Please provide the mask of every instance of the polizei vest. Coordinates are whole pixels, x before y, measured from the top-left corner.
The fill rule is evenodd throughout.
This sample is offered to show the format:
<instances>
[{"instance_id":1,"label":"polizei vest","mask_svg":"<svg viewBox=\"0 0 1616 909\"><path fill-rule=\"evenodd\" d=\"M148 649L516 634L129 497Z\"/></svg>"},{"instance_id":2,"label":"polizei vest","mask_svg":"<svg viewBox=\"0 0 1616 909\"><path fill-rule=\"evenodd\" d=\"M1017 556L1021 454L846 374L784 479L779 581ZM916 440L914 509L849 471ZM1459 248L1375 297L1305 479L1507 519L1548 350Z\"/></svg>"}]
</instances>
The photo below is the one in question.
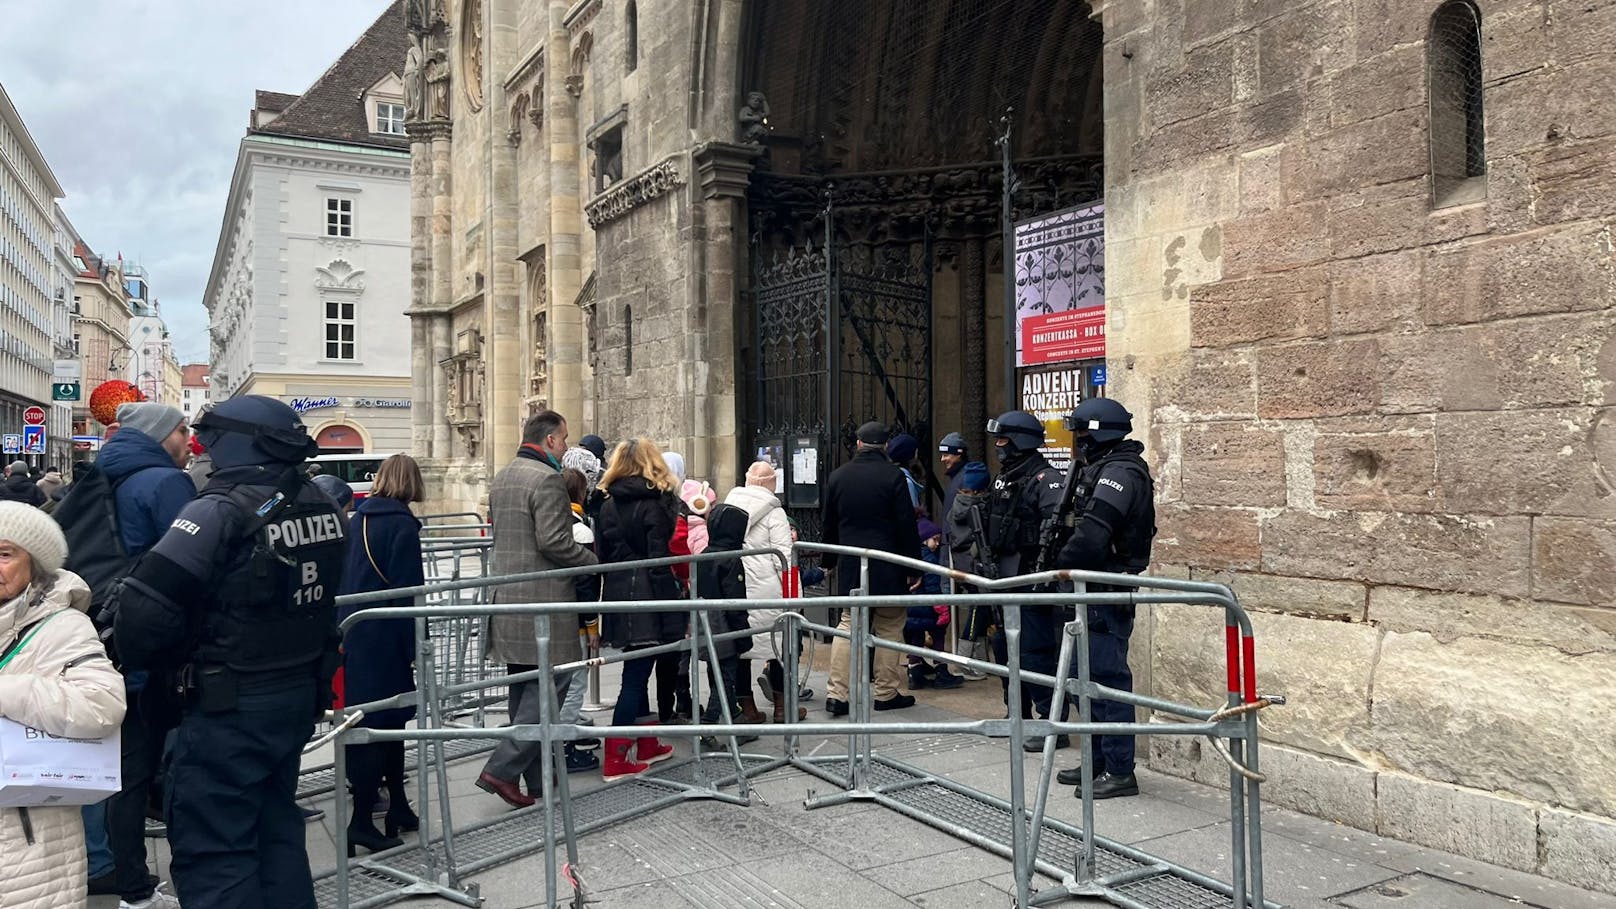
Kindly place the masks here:
<instances>
[{"instance_id":1,"label":"polizei vest","mask_svg":"<svg viewBox=\"0 0 1616 909\"><path fill-rule=\"evenodd\" d=\"M336 598L345 558L348 522L332 501L307 482L300 482L291 501L264 512L275 491L263 486L229 488L205 493L225 496L243 515L239 538L232 544L228 569L207 610L196 660L203 665L222 665L237 672L275 672L315 664L332 649L336 633Z\"/></svg>"},{"instance_id":2,"label":"polizei vest","mask_svg":"<svg viewBox=\"0 0 1616 909\"><path fill-rule=\"evenodd\" d=\"M1081 469L1078 476L1080 501L1086 501L1092 495L1104 469L1121 467L1133 477L1129 507L1120 525L1115 528L1111 546L1102 570L1110 573L1135 574L1143 572L1150 562L1152 541L1155 534L1154 485L1147 464L1135 449L1136 443L1120 450L1115 448Z\"/></svg>"}]
</instances>

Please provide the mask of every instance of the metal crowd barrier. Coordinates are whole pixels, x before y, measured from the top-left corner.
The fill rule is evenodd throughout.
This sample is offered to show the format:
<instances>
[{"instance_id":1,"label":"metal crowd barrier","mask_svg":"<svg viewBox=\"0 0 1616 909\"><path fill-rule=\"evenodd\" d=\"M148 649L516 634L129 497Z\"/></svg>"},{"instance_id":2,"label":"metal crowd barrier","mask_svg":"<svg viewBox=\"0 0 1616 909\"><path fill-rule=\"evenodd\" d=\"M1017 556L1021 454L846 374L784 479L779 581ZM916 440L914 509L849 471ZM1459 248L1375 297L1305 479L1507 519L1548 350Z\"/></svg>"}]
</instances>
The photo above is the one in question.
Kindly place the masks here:
<instances>
[{"instance_id":1,"label":"metal crowd barrier","mask_svg":"<svg viewBox=\"0 0 1616 909\"><path fill-rule=\"evenodd\" d=\"M545 857L546 905L558 906L558 879L574 883L573 906L586 901L578 877L578 834L696 796L749 806L749 777L787 765L843 788L807 802L809 809L859 800L873 801L1010 859L1018 906L1041 905L1081 895L1136 909L1171 906L1277 907L1264 899L1256 711L1282 698L1259 698L1255 689L1255 651L1249 618L1225 585L1070 570L995 580L871 550L799 542L792 551L858 557L861 583L851 596L821 598L816 603L850 610L849 631L807 621L799 612L781 612L778 627L713 634L706 614L715 610L783 608L783 600L700 599L694 572L689 600L591 603L590 612L685 611L694 632L687 641L556 666L550 663L551 614L579 612L581 603L498 604L442 602L443 593L495 584L779 553L769 550L717 553L475 579L343 598L345 606L415 596L418 606L367 609L350 616L343 627L379 618L413 618L423 641L429 619L532 615L540 665L532 672L444 684L435 670L433 647L422 643L418 692L348 709L348 721L336 730L336 777L344 776L344 742L420 741L433 771L419 773L421 834L407 861L388 863L392 853L337 865L335 897L343 909L376 906L407 895L434 894L469 907L482 904L476 886L463 883L464 875L542 847ZM1092 762L1082 761L1082 826L1074 827L1045 818L1058 734L1076 735L1086 759L1092 735L1198 735L1216 741L1230 763L1231 883L1227 883L1093 833ZM720 722L675 726L586 726L556 722L555 673L687 649L695 660L703 649L716 667L715 642L777 631L783 632L786 685L783 725L739 725L721 700ZM1145 605L1163 603L1201 605L1225 610L1228 702L1216 710L1098 686L1089 677L1087 621L1081 616L1065 624L1056 676L1021 669L1021 606ZM520 841L494 856L462 863L456 838L483 839L503 819L454 830L443 749L451 740L542 741L541 775L555 784L544 787L538 810L540 845ZM870 608L936 605L939 596L867 596L871 560L896 564L915 574L936 573L986 592L945 596L949 605L1001 607L1008 654L1006 666L877 638L869 632ZM580 826L566 773L556 773L566 741L592 737L633 738L649 734L672 737L724 736L734 774L715 779L698 755L688 782L666 773L639 777L605 787L649 790L638 806L598 809L589 792L590 816ZM870 658L877 647L920 656L1006 678L1011 709L1007 719L927 722L874 722ZM969 734L1009 740L1011 798L1000 800L875 753L871 737L875 735ZM797 722L799 639L804 630L850 640L849 722ZM449 728L443 700L487 687L541 680L541 723L497 728ZM1077 722L1021 718L1021 689L1028 681L1054 687L1051 717L1059 717L1066 697L1078 699ZM1183 718L1182 723L1095 723L1090 708L1094 699L1124 702ZM417 729L384 730L350 727L355 713L412 703L418 705ZM847 736L847 754L806 758L797 751L799 735ZM736 736L780 736L782 752L772 759L741 755ZM1023 745L1029 736L1045 737L1035 794L1029 803ZM337 856L346 855L347 801L336 801ZM428 779L435 778L443 819L433 824ZM1038 872L1059 878L1062 884L1033 893L1032 882ZM692 705L701 705L702 672L691 672ZM357 903L350 900L356 873L368 892ZM567 863L558 868L557 837L565 844ZM1089 593L1088 583L1128 589ZM722 791L733 780L739 793Z\"/></svg>"}]
</instances>

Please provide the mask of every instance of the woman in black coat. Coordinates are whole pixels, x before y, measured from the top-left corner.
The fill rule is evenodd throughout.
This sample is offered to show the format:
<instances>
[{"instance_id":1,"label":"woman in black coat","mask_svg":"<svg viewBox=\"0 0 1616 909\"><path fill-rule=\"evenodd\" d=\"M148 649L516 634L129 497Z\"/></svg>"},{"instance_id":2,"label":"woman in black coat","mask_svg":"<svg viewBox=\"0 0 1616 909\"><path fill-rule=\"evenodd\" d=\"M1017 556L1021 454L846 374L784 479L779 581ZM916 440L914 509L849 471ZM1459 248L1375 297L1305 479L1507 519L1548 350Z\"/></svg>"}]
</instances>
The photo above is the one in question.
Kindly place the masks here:
<instances>
[{"instance_id":1,"label":"woman in black coat","mask_svg":"<svg viewBox=\"0 0 1616 909\"><path fill-rule=\"evenodd\" d=\"M620 443L599 486L605 495L596 524L597 542L602 564L668 557L678 511L677 479L668 468L656 443L643 438ZM683 639L688 621L686 612L607 612L603 617L602 642L627 652ZM668 600L682 597L682 588L669 566L604 573L603 601ZM603 776L607 781L643 773L650 764L671 757L673 748L652 736L635 739L607 739ZM625 660L621 691L614 710L613 725L630 726L649 711L648 682L655 665L655 658Z\"/></svg>"},{"instance_id":2,"label":"woman in black coat","mask_svg":"<svg viewBox=\"0 0 1616 909\"><path fill-rule=\"evenodd\" d=\"M424 484L419 467L408 455L387 457L376 474L370 496L360 503L352 518L345 569L339 593L348 594L417 586L425 583L420 535L421 523L411 512L409 505L424 499ZM373 852L402 845L397 832L418 830L419 821L409 805L404 784L404 750L402 741L346 745L347 777L353 796L353 813L348 827L350 857L358 844ZM342 644L346 704L361 704L415 691L414 664L417 642L412 618L363 621L349 629ZM359 725L379 729L402 729L415 714L415 707L407 706L368 713ZM376 829L373 816L384 782L389 792L384 834ZM410 597L343 608L341 618L366 608L413 605Z\"/></svg>"}]
</instances>

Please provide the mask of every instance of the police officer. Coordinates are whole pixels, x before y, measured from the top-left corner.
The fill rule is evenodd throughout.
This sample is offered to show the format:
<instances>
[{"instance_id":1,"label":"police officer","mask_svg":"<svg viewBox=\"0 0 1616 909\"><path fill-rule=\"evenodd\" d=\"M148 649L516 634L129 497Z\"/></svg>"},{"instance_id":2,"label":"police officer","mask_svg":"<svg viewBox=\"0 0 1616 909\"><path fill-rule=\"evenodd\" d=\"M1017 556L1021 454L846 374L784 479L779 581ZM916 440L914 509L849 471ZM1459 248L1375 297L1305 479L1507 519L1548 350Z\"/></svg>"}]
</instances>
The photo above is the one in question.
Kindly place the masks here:
<instances>
[{"instance_id":1,"label":"police officer","mask_svg":"<svg viewBox=\"0 0 1616 909\"><path fill-rule=\"evenodd\" d=\"M1126 438L1132 430L1131 415L1118 401L1095 397L1079 404L1065 422L1087 463L1076 475L1076 500L1082 510L1072 534L1056 559L1057 567L1138 575L1148 566L1155 531L1153 481L1140 442ZM1127 651L1135 617L1132 606L1093 605L1088 607L1090 676L1095 683L1123 691L1132 691L1132 679ZM1095 770L1094 797L1100 799L1137 795L1139 791L1134 771L1135 743L1134 736L1093 736L1093 753L1085 757ZM1099 699L1093 703L1093 718L1099 722L1135 722L1134 706ZM1061 783L1080 783L1080 770L1072 769L1059 773ZM1090 584L1089 591L1125 590L1129 588Z\"/></svg>"},{"instance_id":2,"label":"police officer","mask_svg":"<svg viewBox=\"0 0 1616 909\"><path fill-rule=\"evenodd\" d=\"M301 751L310 739L316 717L327 708L337 644L335 597L341 578L348 521L332 500L307 480L301 464L318 450L296 413L282 402L260 395L228 399L202 416L194 428L215 461L210 482L126 578L116 601L115 642L126 665L162 671L172 681L159 687L180 701L181 719L171 756L167 816L173 875L180 898L189 907L315 907L302 814L295 801Z\"/></svg>"},{"instance_id":3,"label":"police officer","mask_svg":"<svg viewBox=\"0 0 1616 909\"><path fill-rule=\"evenodd\" d=\"M1000 578L1032 572L1037 561L1042 528L1046 519L1053 517L1060 504L1065 478L1061 471L1049 464L1039 449L1046 442L1043 423L1026 411L1010 411L986 424L1001 467L989 493L986 530L989 547L996 559ZM1026 670L1054 675L1065 611L1053 606L1028 606L1021 608L1021 661ZM1020 710L1023 717L1048 717L1053 690L1046 686L1024 685ZM1007 659L1007 644L1001 629L992 639L996 660L1003 665ZM1028 739L1027 750L1041 750L1042 738ZM1009 681L1004 681L1007 706Z\"/></svg>"}]
</instances>

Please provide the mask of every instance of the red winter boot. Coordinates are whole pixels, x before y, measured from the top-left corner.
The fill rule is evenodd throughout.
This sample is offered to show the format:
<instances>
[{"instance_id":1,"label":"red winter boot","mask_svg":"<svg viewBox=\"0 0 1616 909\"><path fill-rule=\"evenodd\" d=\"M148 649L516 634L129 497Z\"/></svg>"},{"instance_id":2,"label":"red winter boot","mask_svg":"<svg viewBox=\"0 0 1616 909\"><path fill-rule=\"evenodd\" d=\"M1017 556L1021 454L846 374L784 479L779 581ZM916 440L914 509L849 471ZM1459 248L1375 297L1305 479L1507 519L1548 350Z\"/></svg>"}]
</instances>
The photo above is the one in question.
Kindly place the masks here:
<instances>
[{"instance_id":1,"label":"red winter boot","mask_svg":"<svg viewBox=\"0 0 1616 909\"><path fill-rule=\"evenodd\" d=\"M608 738L605 742L605 758L603 766L603 781L610 782L638 775L649 769L649 764L636 761L630 755L630 748L635 744L631 740Z\"/></svg>"},{"instance_id":2,"label":"red winter boot","mask_svg":"<svg viewBox=\"0 0 1616 909\"><path fill-rule=\"evenodd\" d=\"M638 761L647 765L656 763L671 758L674 751L673 746L661 743L655 736L639 737L636 741L635 757Z\"/></svg>"}]
</instances>

